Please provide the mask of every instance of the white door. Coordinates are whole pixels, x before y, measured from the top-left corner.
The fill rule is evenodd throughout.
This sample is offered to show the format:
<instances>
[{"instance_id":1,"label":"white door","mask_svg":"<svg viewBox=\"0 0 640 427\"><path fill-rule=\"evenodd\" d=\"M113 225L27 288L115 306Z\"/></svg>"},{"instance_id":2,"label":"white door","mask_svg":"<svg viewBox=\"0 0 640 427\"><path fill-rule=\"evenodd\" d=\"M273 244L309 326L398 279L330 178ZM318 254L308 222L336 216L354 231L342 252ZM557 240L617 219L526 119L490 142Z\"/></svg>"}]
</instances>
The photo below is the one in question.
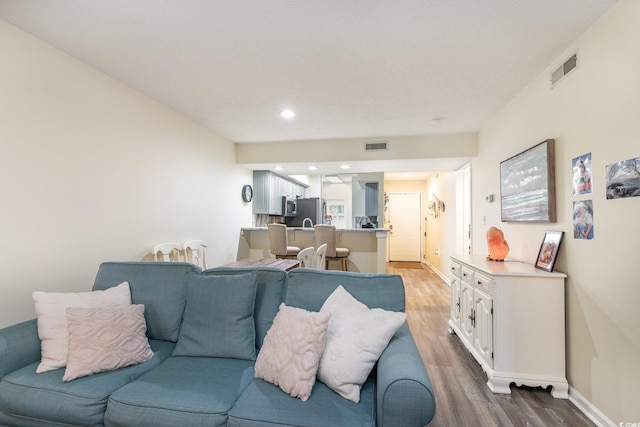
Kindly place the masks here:
<instances>
[{"instance_id":1,"label":"white door","mask_svg":"<svg viewBox=\"0 0 640 427\"><path fill-rule=\"evenodd\" d=\"M389 241L390 261L420 261L421 229L421 207L420 193L389 193L389 221L391 230Z\"/></svg>"}]
</instances>

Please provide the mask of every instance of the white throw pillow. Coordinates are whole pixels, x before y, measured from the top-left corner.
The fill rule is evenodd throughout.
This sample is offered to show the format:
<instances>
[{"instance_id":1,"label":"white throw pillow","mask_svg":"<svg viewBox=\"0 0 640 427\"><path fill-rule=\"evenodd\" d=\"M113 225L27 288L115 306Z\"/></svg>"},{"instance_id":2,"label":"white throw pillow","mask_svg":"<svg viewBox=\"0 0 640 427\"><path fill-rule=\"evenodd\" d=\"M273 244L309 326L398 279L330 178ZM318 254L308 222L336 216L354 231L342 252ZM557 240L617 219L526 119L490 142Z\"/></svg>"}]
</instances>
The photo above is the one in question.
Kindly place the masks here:
<instances>
[{"instance_id":1,"label":"white throw pillow","mask_svg":"<svg viewBox=\"0 0 640 427\"><path fill-rule=\"evenodd\" d=\"M114 287L99 291L75 293L63 293L33 292L32 296L35 302L35 309L37 316L38 334L41 341L41 361L35 372L40 373L64 367L66 366L68 354L68 328L66 316L66 309L71 307L82 308L92 308L97 307L114 308L127 306L131 304L131 296L128 282L124 282Z\"/></svg>"},{"instance_id":2,"label":"white throw pillow","mask_svg":"<svg viewBox=\"0 0 640 427\"><path fill-rule=\"evenodd\" d=\"M320 360L317 378L343 397L354 402L358 403L360 399L360 390L378 359L393 336L406 320L406 314L401 312L386 311L378 308L370 309L364 304L357 300L340 285L329 297L322 306L320 313L330 313L331 317L329 321L324 352Z\"/></svg>"},{"instance_id":3,"label":"white throw pillow","mask_svg":"<svg viewBox=\"0 0 640 427\"><path fill-rule=\"evenodd\" d=\"M69 330L69 350L68 359L63 381L67 382L77 378L141 363L150 359L154 354L150 347L146 334L146 325L144 317L144 305L137 304L119 308L67 308L66 313Z\"/></svg>"},{"instance_id":4,"label":"white throw pillow","mask_svg":"<svg viewBox=\"0 0 640 427\"><path fill-rule=\"evenodd\" d=\"M316 380L316 375L319 360L323 350L330 314L312 312L302 309L287 306L282 302L271 327L267 333L255 365L255 378L260 378L280 387L283 391L304 401L308 400Z\"/></svg>"}]
</instances>

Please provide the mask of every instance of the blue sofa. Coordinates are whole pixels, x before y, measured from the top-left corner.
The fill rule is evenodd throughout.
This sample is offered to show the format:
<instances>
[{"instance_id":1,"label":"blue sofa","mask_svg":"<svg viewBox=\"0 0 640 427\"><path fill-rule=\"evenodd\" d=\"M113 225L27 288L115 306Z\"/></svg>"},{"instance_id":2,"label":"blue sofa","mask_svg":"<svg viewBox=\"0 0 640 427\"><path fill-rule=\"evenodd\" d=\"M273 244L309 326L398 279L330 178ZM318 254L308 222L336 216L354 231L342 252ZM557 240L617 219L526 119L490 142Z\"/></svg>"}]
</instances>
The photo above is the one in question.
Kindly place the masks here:
<instances>
[{"instance_id":1,"label":"blue sofa","mask_svg":"<svg viewBox=\"0 0 640 427\"><path fill-rule=\"evenodd\" d=\"M339 426L416 427L431 424L435 414L435 399L430 381L406 322L394 335L362 389L359 404L346 400L317 380L310 396L306 402L288 395L272 384L253 377L255 361L233 358L172 356L183 319L189 282L203 277L241 274L254 270L219 268L202 271L197 267L186 263L107 262L100 265L93 290L102 290L126 281L130 283L132 303L145 305L146 332L155 356L144 363L63 382L64 368L39 374L35 373L41 354L35 319L0 330L0 426L134 426L138 427L215 426L245 427L252 426ZM288 273L272 268L258 268L253 318L255 327L255 346L257 355L281 303L317 312L339 283L356 298L372 308L399 311L405 310L404 286L400 276L303 269L296 269Z\"/></svg>"}]
</instances>

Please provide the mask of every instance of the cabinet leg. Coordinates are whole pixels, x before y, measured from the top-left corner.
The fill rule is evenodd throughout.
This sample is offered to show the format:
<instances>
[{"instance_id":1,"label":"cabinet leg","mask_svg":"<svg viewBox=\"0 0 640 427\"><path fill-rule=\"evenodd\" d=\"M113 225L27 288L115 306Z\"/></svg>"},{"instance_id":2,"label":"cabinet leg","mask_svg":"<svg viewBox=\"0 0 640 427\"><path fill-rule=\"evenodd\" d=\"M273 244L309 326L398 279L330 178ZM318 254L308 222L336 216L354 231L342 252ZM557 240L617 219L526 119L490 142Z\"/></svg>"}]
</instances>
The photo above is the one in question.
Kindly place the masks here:
<instances>
[{"instance_id":1,"label":"cabinet leg","mask_svg":"<svg viewBox=\"0 0 640 427\"><path fill-rule=\"evenodd\" d=\"M488 373L488 378L487 385L493 393L504 394L511 394L510 383L512 382L508 379L504 379L491 377Z\"/></svg>"},{"instance_id":2,"label":"cabinet leg","mask_svg":"<svg viewBox=\"0 0 640 427\"><path fill-rule=\"evenodd\" d=\"M551 393L552 397L562 399L567 399L569 398L568 393L568 383L554 383L550 385L552 386Z\"/></svg>"}]
</instances>

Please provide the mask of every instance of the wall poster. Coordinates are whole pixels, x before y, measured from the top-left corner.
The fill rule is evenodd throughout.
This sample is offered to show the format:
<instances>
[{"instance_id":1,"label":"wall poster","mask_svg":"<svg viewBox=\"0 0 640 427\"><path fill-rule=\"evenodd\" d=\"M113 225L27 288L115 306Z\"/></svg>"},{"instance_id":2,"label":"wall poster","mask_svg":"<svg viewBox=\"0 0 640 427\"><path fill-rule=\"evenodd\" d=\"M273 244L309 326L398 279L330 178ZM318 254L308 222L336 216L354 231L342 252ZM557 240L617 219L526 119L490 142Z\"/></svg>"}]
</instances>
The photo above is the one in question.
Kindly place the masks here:
<instances>
[{"instance_id":1,"label":"wall poster","mask_svg":"<svg viewBox=\"0 0 640 427\"><path fill-rule=\"evenodd\" d=\"M594 236L593 209L593 200L584 200L582 201L575 201L573 204L573 216L574 238L581 239L592 240Z\"/></svg>"},{"instance_id":2,"label":"wall poster","mask_svg":"<svg viewBox=\"0 0 640 427\"><path fill-rule=\"evenodd\" d=\"M591 153L588 153L581 156L574 158L572 162L573 168L572 175L573 173L573 194L576 195L591 193L592 192L591 173Z\"/></svg>"},{"instance_id":3,"label":"wall poster","mask_svg":"<svg viewBox=\"0 0 640 427\"><path fill-rule=\"evenodd\" d=\"M606 177L606 199L612 199L635 197L640 196L640 157L634 158L607 165L605 173Z\"/></svg>"}]
</instances>

